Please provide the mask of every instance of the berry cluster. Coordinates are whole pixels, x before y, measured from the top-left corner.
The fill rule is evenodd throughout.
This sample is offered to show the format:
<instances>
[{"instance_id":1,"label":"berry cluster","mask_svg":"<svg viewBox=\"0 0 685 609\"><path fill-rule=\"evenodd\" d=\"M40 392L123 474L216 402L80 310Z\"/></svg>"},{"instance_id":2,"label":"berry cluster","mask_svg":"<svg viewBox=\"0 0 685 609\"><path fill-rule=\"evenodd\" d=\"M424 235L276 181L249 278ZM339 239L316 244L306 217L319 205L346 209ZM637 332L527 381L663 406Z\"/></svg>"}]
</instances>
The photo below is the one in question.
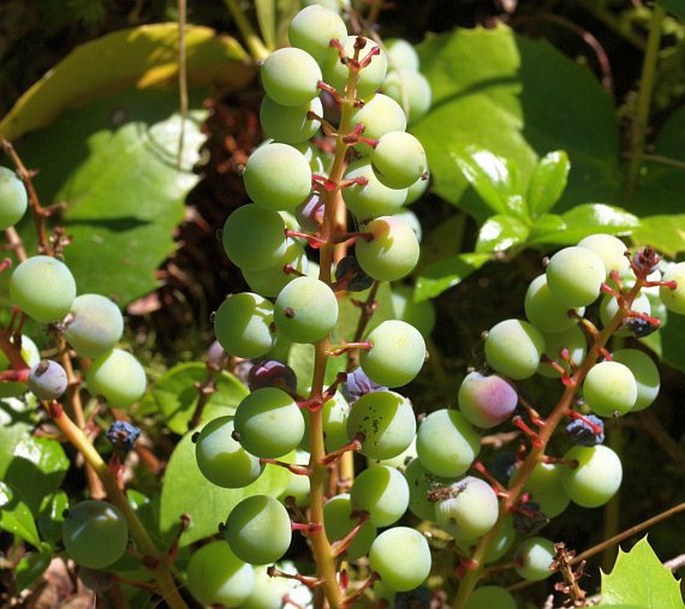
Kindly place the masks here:
<instances>
[{"instance_id":1,"label":"berry cluster","mask_svg":"<svg viewBox=\"0 0 685 609\"><path fill-rule=\"evenodd\" d=\"M240 269L251 291L228 295L212 317L216 339L232 362L243 362L250 391L233 412L203 422L192 434L198 470L216 487L245 490L220 525L218 537L199 544L188 559L185 587L198 603L246 609L280 609L286 602L305 607L312 597L294 600L296 593L312 590L333 609L346 609L371 590L375 601L427 603L425 586L436 552L444 551L458 580L454 609L517 608L513 594L486 579L495 563L510 565L526 581L544 580L558 561L554 542L539 531L572 502L587 509L604 505L619 489L623 474L620 458L604 443L605 421L650 407L659 393L659 371L649 355L634 346L614 346L611 338L640 338L665 323L667 312L685 314L685 263L667 265L649 247L631 254L620 239L606 234L592 235L555 253L528 287L523 305L526 317L501 320L484 334L482 360L464 376L451 404L417 419L413 404L400 390L416 378L426 359L426 340L436 320L430 303L414 303L412 287L398 283L411 274L420 259L420 223L405 206L418 199L428 185L427 157L419 141L406 131L430 106L430 89L418 70L418 57L408 42L350 35L339 13L314 3L295 14L288 33L292 46L274 51L261 65L263 97L259 118L267 138L246 160L243 182L250 201L229 214L220 236L228 258ZM123 334L123 318L116 304L98 294L77 294L76 282L57 249L23 260L11 274L8 288L17 312L8 330L0 335L1 395L33 394L93 464L92 447L61 416L61 395L79 390L72 357L77 355L87 391L113 408L128 408L145 394L146 376L137 358L117 346ZM129 549L155 564L158 591L183 604L170 568L179 541L163 556L149 540L119 485L117 467L139 438L140 429L119 419L105 432L114 449L109 465L98 463L110 501L85 500L65 510L62 538L66 555L82 568L81 577L98 585L98 571L113 568ZM7 228L20 220L29 205L24 186L11 171L0 168L0 227ZM528 400L521 384L538 375L558 386L556 405L538 411ZM282 496L258 495L249 488L269 467L287 467L291 481ZM311 378L303 379L277 357L292 344L308 344L314 357ZM22 330L26 316L48 327L56 345L46 360ZM310 572L284 563L295 533L306 537L314 559ZM483 436L513 431L517 450L497 453L486 468ZM394 319L373 319L380 282L390 282ZM342 330L341 309L353 303L360 317L352 336ZM431 536L408 525L414 517L423 521ZM365 457L365 466L355 470L354 454Z\"/></svg>"},{"instance_id":2,"label":"berry cluster","mask_svg":"<svg viewBox=\"0 0 685 609\"><path fill-rule=\"evenodd\" d=\"M85 378L85 387L92 397L101 396L110 407L127 408L142 398L146 388L146 375L142 366L132 354L117 347L124 330L124 319L118 306L107 297L97 294L77 294L76 282L68 266L58 256L53 242L41 244L45 252L23 259L11 272L9 279L9 298L14 307L11 323L0 335L0 397L30 396L41 401L55 418L65 418L59 401L71 386L73 393L69 398L72 404L81 387L80 372ZM64 513L63 541L67 554L85 568L98 569L108 567L122 557L128 545L129 537L127 518L115 505L105 501L87 500L76 504ZM3 229L8 229L21 220L30 203L24 184L8 169L1 167L0 173L0 223ZM55 359L43 359L35 342L23 332L27 318L46 327L54 346L49 352ZM75 370L75 357L80 358L81 370ZM36 216L41 217L41 211L32 210Z\"/></svg>"},{"instance_id":3,"label":"berry cluster","mask_svg":"<svg viewBox=\"0 0 685 609\"><path fill-rule=\"evenodd\" d=\"M199 470L213 483L230 488L244 487L259 477L265 466L297 450L302 459L291 470L304 484L298 496L309 501L309 518L302 522L274 497L250 495L231 511L222 530L235 558L257 566L280 560L289 548L292 529L309 536L322 574L342 558L354 560L368 554L372 567L389 590L404 591L418 587L430 572L431 556L426 538L414 529L400 526L377 532L396 523L408 508L409 488L400 470L378 462L358 475L348 492L324 498L323 483L330 468L356 450L373 461L392 459L406 452L414 442L417 421L410 401L393 390L414 380L427 357L424 336L406 319L416 319L427 334L434 321L431 305L414 306L409 289L398 285L393 302L399 318L386 320L353 336L339 336L337 327L341 301L382 281L398 281L412 272L419 258L419 236L401 213L427 186L427 161L422 146L405 128L427 110L431 95L412 47L399 39L384 47L364 36L348 35L346 23L336 12L313 4L295 15L288 31L292 46L274 51L260 67L265 96L259 114L268 140L254 151L245 165L244 183L251 202L230 213L221 235L228 258L239 267L252 291L229 296L215 313L214 326L218 341L229 355L253 360L266 357L283 341L313 344L316 354L315 373L306 396L298 395L295 375L285 364L270 360L255 364L249 376L251 392L239 405L234 415L211 420L195 437ZM326 370L332 358L348 356L350 373L325 388ZM334 580L322 584L331 602L343 605L345 589ZM397 563L398 547L406 559ZM318 252L318 265L310 260Z\"/></svg>"}]
</instances>

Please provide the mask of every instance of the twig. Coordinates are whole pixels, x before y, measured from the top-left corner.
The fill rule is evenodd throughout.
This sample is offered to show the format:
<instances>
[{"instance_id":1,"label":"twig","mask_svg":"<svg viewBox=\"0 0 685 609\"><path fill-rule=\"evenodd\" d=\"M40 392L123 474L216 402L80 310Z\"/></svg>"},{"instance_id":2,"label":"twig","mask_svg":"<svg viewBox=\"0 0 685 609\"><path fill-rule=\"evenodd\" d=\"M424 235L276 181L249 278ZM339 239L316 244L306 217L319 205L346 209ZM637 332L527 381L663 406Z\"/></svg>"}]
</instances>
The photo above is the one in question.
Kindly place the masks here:
<instances>
[{"instance_id":1,"label":"twig","mask_svg":"<svg viewBox=\"0 0 685 609\"><path fill-rule=\"evenodd\" d=\"M658 61L661 38L662 23L666 15L665 10L660 4L654 4L646 50L643 62L640 80L637 104L630 137L630 149L631 155L628 170L628 175L625 186L626 196L630 197L638 187L643 156L644 154L650 107L656 76L656 70Z\"/></svg>"},{"instance_id":2,"label":"twig","mask_svg":"<svg viewBox=\"0 0 685 609\"><path fill-rule=\"evenodd\" d=\"M187 54L185 32L187 17L187 4L186 0L178 0L178 8L179 12L178 23L179 28L178 33L178 60L179 68L178 73L179 99L181 119L177 155L177 169L181 170L181 166L183 154L185 134L185 128L188 115L188 96L187 73Z\"/></svg>"}]
</instances>

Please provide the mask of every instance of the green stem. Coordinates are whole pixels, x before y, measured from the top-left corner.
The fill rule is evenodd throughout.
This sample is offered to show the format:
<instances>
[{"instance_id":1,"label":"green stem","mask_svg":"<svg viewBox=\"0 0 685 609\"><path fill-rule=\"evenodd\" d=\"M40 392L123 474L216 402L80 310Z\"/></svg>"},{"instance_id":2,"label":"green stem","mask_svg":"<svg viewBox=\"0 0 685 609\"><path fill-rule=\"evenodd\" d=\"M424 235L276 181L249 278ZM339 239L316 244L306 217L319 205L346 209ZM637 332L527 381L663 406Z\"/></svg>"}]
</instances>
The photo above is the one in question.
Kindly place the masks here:
<instances>
[{"instance_id":1,"label":"green stem","mask_svg":"<svg viewBox=\"0 0 685 609\"><path fill-rule=\"evenodd\" d=\"M328 468L322 464L326 454L324 443L322 409L310 412L310 467L312 471L310 478L310 521L316 523L323 523L323 508L328 476ZM309 535L317 570L317 579L322 581L321 588L330 609L342 609L345 604L344 594L338 583L336 559L323 527ZM337 230L336 219L340 206L345 206L340 187L323 194L324 204L324 217L320 232L320 236L324 244L320 249L320 268L319 279L330 286L332 282L331 268L333 263L336 245L334 239ZM350 130L351 120L354 109L358 73L351 69L342 106L341 119L336 140L336 153L328 178L334 184L339 184L345 174L347 145L343 138ZM327 337L315 344L315 361L310 399L321 400L323 396L325 373L329 357L330 341ZM324 599L320 597L316 601L315 606L322 607Z\"/></svg>"},{"instance_id":2,"label":"green stem","mask_svg":"<svg viewBox=\"0 0 685 609\"><path fill-rule=\"evenodd\" d=\"M224 0L227 7L240 32L245 43L251 55L256 62L264 61L270 54L270 52L256 32L240 7L237 0Z\"/></svg>"},{"instance_id":3,"label":"green stem","mask_svg":"<svg viewBox=\"0 0 685 609\"><path fill-rule=\"evenodd\" d=\"M582 8L591 14L597 19L602 22L639 50L644 51L646 47L645 42L642 37L632 31L622 27L620 20L612 13L608 10L603 8L594 0L575 0Z\"/></svg>"},{"instance_id":4,"label":"green stem","mask_svg":"<svg viewBox=\"0 0 685 609\"><path fill-rule=\"evenodd\" d=\"M621 494L620 489L604 507L604 518L602 535L602 539L606 539L614 537L620 530L620 520ZM618 456L623 461L624 432L620 425L612 425L607 426L606 437L606 445L610 447ZM601 561L602 569L605 573L611 571L616 557L616 546L609 546L604 550Z\"/></svg>"},{"instance_id":5,"label":"green stem","mask_svg":"<svg viewBox=\"0 0 685 609\"><path fill-rule=\"evenodd\" d=\"M653 8L646 50L642 66L636 111L632 125L630 147L628 173L625 189L625 194L629 198L634 194L639 184L640 173L645 149L646 134L653 91L654 87L662 33L662 23L666 14L665 10L657 3Z\"/></svg>"},{"instance_id":6,"label":"green stem","mask_svg":"<svg viewBox=\"0 0 685 609\"><path fill-rule=\"evenodd\" d=\"M524 492L526 483L533 469L545 453L546 448L553 434L576 400L578 390L582 385L584 378L597 360L602 350L621 324L642 286L642 281L638 280L626 296L625 307L620 308L612 320L595 338L582 364L575 371L550 415L546 419L538 435L539 443L531 447L530 451L513 477L500 505L499 517L496 524L478 543L471 558L470 565L459 585L457 594L452 605L452 609L463 609L476 586L484 574L485 558L503 522Z\"/></svg>"},{"instance_id":7,"label":"green stem","mask_svg":"<svg viewBox=\"0 0 685 609\"><path fill-rule=\"evenodd\" d=\"M126 518L130 534L135 541L143 555L150 560L157 586L157 591L171 609L187 609L187 605L179 593L169 565L165 563L165 557L156 547L137 515L129 503L124 493L119 487L115 476L110 472L106 463L88 440L84 433L66 414L62 406L50 406L50 413L63 434L80 453L101 479L110 501L119 508Z\"/></svg>"}]
</instances>

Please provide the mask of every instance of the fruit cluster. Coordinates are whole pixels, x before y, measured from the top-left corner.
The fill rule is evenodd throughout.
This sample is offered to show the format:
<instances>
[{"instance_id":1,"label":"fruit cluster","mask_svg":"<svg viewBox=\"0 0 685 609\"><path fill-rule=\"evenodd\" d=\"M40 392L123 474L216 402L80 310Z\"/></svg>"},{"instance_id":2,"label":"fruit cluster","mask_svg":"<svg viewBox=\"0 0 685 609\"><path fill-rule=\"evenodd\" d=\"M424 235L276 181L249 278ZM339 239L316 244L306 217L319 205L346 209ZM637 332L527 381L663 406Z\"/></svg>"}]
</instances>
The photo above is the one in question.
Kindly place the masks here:
<instances>
[{"instance_id":1,"label":"fruit cluster","mask_svg":"<svg viewBox=\"0 0 685 609\"><path fill-rule=\"evenodd\" d=\"M133 355L117 346L123 335L124 319L118 306L108 298L99 294L86 293L77 295L76 281L67 265L50 250L51 255L41 254L23 259L11 272L9 279L9 297L16 310L10 325L0 336L0 396L4 398L28 394L56 412L61 411L60 399L71 386L75 391L80 382L72 366L72 357L79 357L84 365L85 387L93 397L101 396L110 407L125 408L140 400L146 389L146 375L142 366ZM84 567L98 569L109 566L122 556L128 544L128 525L125 517L117 507L105 501L88 500L75 504L65 515L63 538L67 554ZM26 188L14 172L2 167L0 173L0 223L4 230L19 222L27 210L29 201ZM54 359L43 359L35 342L22 332L26 318L47 326L56 346Z\"/></svg>"},{"instance_id":2,"label":"fruit cluster","mask_svg":"<svg viewBox=\"0 0 685 609\"><path fill-rule=\"evenodd\" d=\"M415 380L426 360L426 341L436 319L430 303L414 303L412 287L396 283L410 275L419 261L420 223L405 206L418 199L428 184L428 162L420 142L405 130L429 109L430 91L412 47L400 39L385 42L349 33L339 13L314 3L295 15L288 31L292 46L274 51L260 66L264 93L259 117L267 139L248 157L243 184L251 201L229 214L220 237L229 260L240 268L251 291L229 295L212 317L217 341L230 358L247 361L250 392L231 414L204 421L193 435L197 467L210 482L222 488L244 489L244 498L227 513L218 537L199 545L190 556L184 585L199 603L249 609L279 609L298 587L319 590L333 609L347 608L372 588L376 601L415 591L428 579L437 547L405 517L407 511L428 525L437 540L447 539L460 581L454 609L516 608L516 600L505 588L485 582L486 568L508 556L520 578L533 581L549 577L556 553L553 541L538 534L548 520L561 514L571 502L590 509L607 503L622 484L621 459L604 442L604 420L648 408L659 394L659 369L643 350L633 347L612 348L611 337L644 337L666 321L667 311L685 315L685 263L666 265L650 247L630 254L622 240L607 234L592 235L554 254L526 289L523 319L503 319L484 334L482 360L464 376L451 406L434 410L418 421L412 403L399 389ZM118 409L138 402L147 387L144 369L132 355L117 347L123 332L123 318L116 304L98 294L78 294L71 271L52 251L23 260L9 279L11 301L22 314L0 339L3 356L2 396L30 392L56 415L59 399L76 380L69 354L82 357L86 390ZM74 504L65 514L62 537L66 554L82 567L82 578L92 578L121 559L140 526L124 497L120 505L93 499ZM27 208L26 190L12 172L0 170L0 224L4 229L19 221ZM529 403L519 385L536 376L559 380L556 406L538 411ZM54 331L60 362L42 358L32 341L21 333L23 314ZM287 467L292 477L287 490L279 498L249 491L268 466ZM315 561L314 573L303 573L281 562L291 546L294 531L307 537ZM496 455L487 468L483 463L483 435L516 429L518 451ZM302 379L278 357L292 344L310 344L313 355L312 378ZM133 446L140 430L118 420L106 432L115 449L112 463ZM380 282L390 282L394 318L373 320ZM343 335L340 310L351 302L359 308L359 323L353 335ZM362 560L354 570L361 578L352 587L341 563ZM363 455L367 465L355 472L353 454Z\"/></svg>"},{"instance_id":3,"label":"fruit cluster","mask_svg":"<svg viewBox=\"0 0 685 609\"><path fill-rule=\"evenodd\" d=\"M293 529L308 537L317 563L317 575L299 575L301 581L318 581L332 606L347 606L355 597L333 575L340 561L368 556L370 575L361 591L378 581L387 595L410 591L423 584L431 569L431 552L426 537L415 529L397 524L408 510L452 537L472 575L458 598L469 607L516 607L512 595L495 585L474 589L484 566L500 559L512 549L517 573L532 581L548 577L555 553L552 541L534 534L572 501L584 507L600 507L618 490L622 476L620 459L602 442L604 419L648 407L659 392L657 367L643 351L631 348L609 351L605 345L613 334L642 336L658 326L664 306L678 312L684 290L676 288L680 264L661 275L658 257L648 249L629 258L624 243L611 235L594 235L556 253L527 290L524 319L507 319L487 331L482 368L467 373L456 397L457 407L432 411L418 426L411 402L395 390L413 380L423 365L426 349L422 332L404 319L389 319L352 337L338 335L339 303L353 292L406 277L418 262L418 235L398 212L425 187L426 159L419 142L404 130L420 110L404 112L394 85L411 83L416 65L400 40L385 48L361 36L348 36L343 19L328 9L311 5L296 15L289 30L292 47L280 49L267 58L260 71L266 95L259 114L268 139L248 159L243 176L251 201L228 216L222 236L227 256L240 268L253 292L230 295L220 307L214 321L217 340L230 356L257 360L250 373L251 392L232 415L209 421L195 437L198 467L211 482L229 488L245 487L259 477L265 466L295 452L298 465L289 465L295 480L289 491L299 506L263 495L249 496L232 509L222 529L234 564L264 565L280 560L288 550ZM482 434L509 421L521 429L526 440L499 479L478 461ZM314 344L316 359L308 394L300 396L294 372L284 363L268 358L282 341ZM560 378L563 395L546 420L521 398L516 383L537 375ZM366 457L369 465L355 477L347 493L329 494L323 480L353 450ZM331 358L349 354L349 373L326 388L323 383ZM565 418L569 449L562 455L546 454L548 439ZM585 310L597 301L603 330L584 317ZM398 312L411 303L406 286L396 286ZM190 589L207 589L198 575ZM388 62L403 64L388 77ZM406 89L403 100L421 106ZM225 602L218 597L197 597L205 602ZM319 253L319 265L309 261L313 251ZM430 313L423 331L431 332Z\"/></svg>"}]
</instances>

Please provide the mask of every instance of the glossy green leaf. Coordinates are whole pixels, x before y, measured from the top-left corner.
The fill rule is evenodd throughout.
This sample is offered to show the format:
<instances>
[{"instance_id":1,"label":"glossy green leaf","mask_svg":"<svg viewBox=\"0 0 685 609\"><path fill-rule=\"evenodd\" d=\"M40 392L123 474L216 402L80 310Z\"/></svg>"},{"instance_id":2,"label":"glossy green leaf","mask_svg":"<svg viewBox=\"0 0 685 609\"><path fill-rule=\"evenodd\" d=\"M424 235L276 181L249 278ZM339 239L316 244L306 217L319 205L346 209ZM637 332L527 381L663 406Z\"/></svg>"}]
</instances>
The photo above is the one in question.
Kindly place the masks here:
<instances>
[{"instance_id":1,"label":"glossy green leaf","mask_svg":"<svg viewBox=\"0 0 685 609\"><path fill-rule=\"evenodd\" d=\"M613 201L618 199L621 181L618 160L619 142L613 104L590 71L565 56L546 41L530 39L517 35L505 25L490 29L462 29L430 37L419 46L423 71L431 83L434 101L432 111L411 129L427 150L435 191L450 202L461 205L481 223L491 214L482 202L461 201L468 183L450 160L450 151L472 144L515 162L522 172L523 183L527 183L538 159L552 150L566 149L571 163L568 186L556 207L561 212L582 201Z\"/></svg>"},{"instance_id":2,"label":"glossy green leaf","mask_svg":"<svg viewBox=\"0 0 685 609\"><path fill-rule=\"evenodd\" d=\"M639 218L621 208L600 203L590 203L580 205L561 215L561 223L553 216L544 221L549 223L544 231L539 227L527 242L534 245L539 243L561 245L571 245L576 243L584 237L598 232L619 235L628 235L641 224Z\"/></svg>"},{"instance_id":3,"label":"glossy green leaf","mask_svg":"<svg viewBox=\"0 0 685 609\"><path fill-rule=\"evenodd\" d=\"M487 220L480 229L475 247L475 251L479 253L490 253L503 252L525 244L530 232L530 227L516 217L505 215L495 215Z\"/></svg>"},{"instance_id":4,"label":"glossy green leaf","mask_svg":"<svg viewBox=\"0 0 685 609\"><path fill-rule=\"evenodd\" d=\"M60 490L45 497L42 503L39 515L36 520L41 537L45 541L51 544L55 544L62 537L62 526L64 519L63 513L69 506L69 499L64 491Z\"/></svg>"},{"instance_id":5,"label":"glossy green leaf","mask_svg":"<svg viewBox=\"0 0 685 609\"><path fill-rule=\"evenodd\" d=\"M264 494L277 497L285 490L290 474L286 468L268 464L263 473L255 482L241 489L225 489L214 485L204 478L197 466L195 458L195 446L191 440L192 432L188 432L180 441L172 454L165 472L162 488L160 511L160 527L163 534L177 530L182 514L188 514L192 520L190 526L181 536L179 543L183 546L216 534L219 523L224 522L232 508L245 497L257 494Z\"/></svg>"},{"instance_id":6,"label":"glossy green leaf","mask_svg":"<svg viewBox=\"0 0 685 609\"><path fill-rule=\"evenodd\" d=\"M4 481L0 481L0 529L4 530L11 534L19 537L36 547L40 546L40 540L34 519L30 509L20 498L20 495L8 484Z\"/></svg>"},{"instance_id":7,"label":"glossy green leaf","mask_svg":"<svg viewBox=\"0 0 685 609\"><path fill-rule=\"evenodd\" d=\"M542 157L534 169L527 189L526 201L532 217L536 217L552 209L562 195L567 185L570 168L570 163L567 153L561 149L549 153Z\"/></svg>"},{"instance_id":8,"label":"glossy green leaf","mask_svg":"<svg viewBox=\"0 0 685 609\"><path fill-rule=\"evenodd\" d=\"M79 46L24 94L0 123L0 131L6 139L14 140L28 132L47 127L67 108L81 108L97 98L129 88L143 89L175 84L178 77L178 23L160 23L116 31ZM253 77L254 72L242 47L232 38L218 35L212 28L197 26L186 26L185 33L188 81L191 86L221 85L234 90L244 87ZM61 146L50 151L60 158L64 150Z\"/></svg>"},{"instance_id":9,"label":"glossy green leaf","mask_svg":"<svg viewBox=\"0 0 685 609\"><path fill-rule=\"evenodd\" d=\"M436 297L447 289L456 285L477 270L492 258L492 254L472 253L463 253L443 260L423 269L417 278L415 288L415 301L420 301Z\"/></svg>"},{"instance_id":10,"label":"glossy green leaf","mask_svg":"<svg viewBox=\"0 0 685 609\"><path fill-rule=\"evenodd\" d=\"M530 243L535 243L539 241L544 241L546 237L561 233L567 228L563 216L556 214L543 214L535 219L530 231L529 240Z\"/></svg>"},{"instance_id":11,"label":"glossy green leaf","mask_svg":"<svg viewBox=\"0 0 685 609\"><path fill-rule=\"evenodd\" d=\"M45 204L62 201L68 203L62 223L73 240L65 252L65 259L76 279L79 293L94 292L106 295L123 305L158 287L155 270L174 249L173 230L183 217L185 196L199 179L191 170L198 157L198 150L204 138L198 126L203 112L193 111L184 125L184 144L180 170L176 164L182 121L177 112L178 97L174 91L132 91L93 102L79 111L69 111L47 129L30 135L17 147L25 162L39 171L34 183ZM26 233L32 238L33 226L26 225Z\"/></svg>"},{"instance_id":12,"label":"glossy green leaf","mask_svg":"<svg viewBox=\"0 0 685 609\"><path fill-rule=\"evenodd\" d=\"M602 601L604 605L618 605L623 604L636 605L642 609L681 609L685 607L678 582L668 568L662 565L645 537L636 543L628 553L620 549L614 568L609 574L601 573L602 582L601 587Z\"/></svg>"},{"instance_id":13,"label":"glossy green leaf","mask_svg":"<svg viewBox=\"0 0 685 609\"><path fill-rule=\"evenodd\" d=\"M52 557L52 553L40 553L32 552L23 556L19 563L14 571L16 591L20 592L28 588L37 583L50 564Z\"/></svg>"},{"instance_id":14,"label":"glossy green leaf","mask_svg":"<svg viewBox=\"0 0 685 609\"><path fill-rule=\"evenodd\" d=\"M58 490L68 470L70 463L60 443L53 439L36 437L32 435L26 435L16 445L13 452L13 457L2 479L12 486L34 515L38 515L43 498Z\"/></svg>"},{"instance_id":15,"label":"glossy green leaf","mask_svg":"<svg viewBox=\"0 0 685 609\"><path fill-rule=\"evenodd\" d=\"M0 401L0 479L4 479L8 468L13 459L15 446L25 438L30 436L34 426L32 418L34 408L19 398L5 398Z\"/></svg>"},{"instance_id":16,"label":"glossy green leaf","mask_svg":"<svg viewBox=\"0 0 685 609\"><path fill-rule=\"evenodd\" d=\"M450 152L452 157L466 179L491 210L498 214L506 214L526 219L528 213L523 196L520 171L514 161L497 156L490 151L469 144L461 150Z\"/></svg>"},{"instance_id":17,"label":"glossy green leaf","mask_svg":"<svg viewBox=\"0 0 685 609\"><path fill-rule=\"evenodd\" d=\"M145 408L150 401L154 402L170 430L181 435L187 432L189 423L193 416L199 400L199 393L195 384L205 384L208 379L208 372L205 364L198 362L189 362L176 365L163 374L151 387L145 397L145 403L141 406ZM225 414L232 413L242 399L249 393L246 387L234 376L226 372L215 375L216 391L209 396L203 411L203 421Z\"/></svg>"}]
</instances>

